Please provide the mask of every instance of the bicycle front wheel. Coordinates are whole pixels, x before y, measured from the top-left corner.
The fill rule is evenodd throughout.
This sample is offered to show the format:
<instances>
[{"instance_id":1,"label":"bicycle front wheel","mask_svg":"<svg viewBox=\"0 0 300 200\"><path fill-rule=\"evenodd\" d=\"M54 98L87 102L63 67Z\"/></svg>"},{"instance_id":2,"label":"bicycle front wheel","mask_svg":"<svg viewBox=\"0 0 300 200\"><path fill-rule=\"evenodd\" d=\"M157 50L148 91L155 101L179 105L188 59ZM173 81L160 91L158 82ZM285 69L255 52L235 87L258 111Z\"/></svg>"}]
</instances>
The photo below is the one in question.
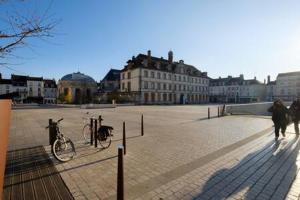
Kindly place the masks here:
<instances>
[{"instance_id":1,"label":"bicycle front wheel","mask_svg":"<svg viewBox=\"0 0 300 200\"><path fill-rule=\"evenodd\" d=\"M63 138L61 139L56 139L52 147L52 150L55 158L60 161L63 162L69 161L70 160L74 157L76 153L75 151L75 147L72 141L68 138Z\"/></svg>"},{"instance_id":2,"label":"bicycle front wheel","mask_svg":"<svg viewBox=\"0 0 300 200\"><path fill-rule=\"evenodd\" d=\"M90 142L91 130L91 128L90 124L86 124L83 129L83 132L82 132L85 142L88 143Z\"/></svg>"}]
</instances>

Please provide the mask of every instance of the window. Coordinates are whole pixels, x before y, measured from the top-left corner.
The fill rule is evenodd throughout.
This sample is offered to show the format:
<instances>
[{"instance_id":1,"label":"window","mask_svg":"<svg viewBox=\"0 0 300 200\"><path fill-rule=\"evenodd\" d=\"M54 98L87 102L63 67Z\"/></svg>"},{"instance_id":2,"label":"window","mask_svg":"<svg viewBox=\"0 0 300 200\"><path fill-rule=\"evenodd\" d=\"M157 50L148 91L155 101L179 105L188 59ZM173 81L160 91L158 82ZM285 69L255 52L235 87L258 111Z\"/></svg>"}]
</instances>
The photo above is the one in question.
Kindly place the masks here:
<instances>
[{"instance_id":1,"label":"window","mask_svg":"<svg viewBox=\"0 0 300 200\"><path fill-rule=\"evenodd\" d=\"M179 81L181 81L181 76L177 77L179 78Z\"/></svg>"},{"instance_id":2,"label":"window","mask_svg":"<svg viewBox=\"0 0 300 200\"><path fill-rule=\"evenodd\" d=\"M172 86L173 85L169 84L169 90L172 90Z\"/></svg>"},{"instance_id":3,"label":"window","mask_svg":"<svg viewBox=\"0 0 300 200\"><path fill-rule=\"evenodd\" d=\"M151 82L151 89L155 89L155 85L154 82Z\"/></svg>"},{"instance_id":4,"label":"window","mask_svg":"<svg viewBox=\"0 0 300 200\"><path fill-rule=\"evenodd\" d=\"M184 83L186 81L186 77L184 75L183 79Z\"/></svg>"},{"instance_id":5,"label":"window","mask_svg":"<svg viewBox=\"0 0 300 200\"><path fill-rule=\"evenodd\" d=\"M157 89L160 90L161 88L161 84L159 83L157 83Z\"/></svg>"},{"instance_id":6,"label":"window","mask_svg":"<svg viewBox=\"0 0 300 200\"><path fill-rule=\"evenodd\" d=\"M163 79L166 80L166 73L163 74Z\"/></svg>"},{"instance_id":7,"label":"window","mask_svg":"<svg viewBox=\"0 0 300 200\"><path fill-rule=\"evenodd\" d=\"M122 79L125 79L125 73L126 72L122 73Z\"/></svg>"},{"instance_id":8,"label":"window","mask_svg":"<svg viewBox=\"0 0 300 200\"><path fill-rule=\"evenodd\" d=\"M167 90L167 87L165 83L163 85L163 90Z\"/></svg>"},{"instance_id":9,"label":"window","mask_svg":"<svg viewBox=\"0 0 300 200\"><path fill-rule=\"evenodd\" d=\"M125 83L122 83L122 90L126 89L125 88Z\"/></svg>"},{"instance_id":10,"label":"window","mask_svg":"<svg viewBox=\"0 0 300 200\"><path fill-rule=\"evenodd\" d=\"M151 78L154 78L155 76L154 72L152 70L151 74Z\"/></svg>"},{"instance_id":11,"label":"window","mask_svg":"<svg viewBox=\"0 0 300 200\"><path fill-rule=\"evenodd\" d=\"M161 77L161 75L158 71L157 76L157 78L160 79Z\"/></svg>"},{"instance_id":12,"label":"window","mask_svg":"<svg viewBox=\"0 0 300 200\"><path fill-rule=\"evenodd\" d=\"M146 80L144 83L144 89L148 89L148 82Z\"/></svg>"},{"instance_id":13,"label":"window","mask_svg":"<svg viewBox=\"0 0 300 200\"><path fill-rule=\"evenodd\" d=\"M131 82L128 82L127 85L128 92L132 91L131 90Z\"/></svg>"},{"instance_id":14,"label":"window","mask_svg":"<svg viewBox=\"0 0 300 200\"><path fill-rule=\"evenodd\" d=\"M129 80L130 78L131 80L131 72L128 72L127 76Z\"/></svg>"},{"instance_id":15,"label":"window","mask_svg":"<svg viewBox=\"0 0 300 200\"><path fill-rule=\"evenodd\" d=\"M168 74L168 79L171 80L171 74Z\"/></svg>"},{"instance_id":16,"label":"window","mask_svg":"<svg viewBox=\"0 0 300 200\"><path fill-rule=\"evenodd\" d=\"M148 77L148 71L145 70L144 73L144 77Z\"/></svg>"}]
</instances>

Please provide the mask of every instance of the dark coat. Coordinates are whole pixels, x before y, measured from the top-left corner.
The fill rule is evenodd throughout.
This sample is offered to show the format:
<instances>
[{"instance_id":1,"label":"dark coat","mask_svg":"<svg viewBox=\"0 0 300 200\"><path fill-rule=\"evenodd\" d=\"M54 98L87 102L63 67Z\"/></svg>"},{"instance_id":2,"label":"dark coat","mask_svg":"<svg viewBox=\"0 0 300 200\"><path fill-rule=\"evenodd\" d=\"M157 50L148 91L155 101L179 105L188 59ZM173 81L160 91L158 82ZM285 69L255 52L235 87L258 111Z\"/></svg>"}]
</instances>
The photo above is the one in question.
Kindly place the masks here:
<instances>
[{"instance_id":1,"label":"dark coat","mask_svg":"<svg viewBox=\"0 0 300 200\"><path fill-rule=\"evenodd\" d=\"M274 123L288 123L288 118L289 110L285 107L287 106L281 105L275 105L271 106L268 110L270 112L272 112L272 119Z\"/></svg>"},{"instance_id":2,"label":"dark coat","mask_svg":"<svg viewBox=\"0 0 300 200\"><path fill-rule=\"evenodd\" d=\"M295 100L297 101L294 101L291 105L289 109L292 117L293 121L300 121L300 102L299 100Z\"/></svg>"}]
</instances>

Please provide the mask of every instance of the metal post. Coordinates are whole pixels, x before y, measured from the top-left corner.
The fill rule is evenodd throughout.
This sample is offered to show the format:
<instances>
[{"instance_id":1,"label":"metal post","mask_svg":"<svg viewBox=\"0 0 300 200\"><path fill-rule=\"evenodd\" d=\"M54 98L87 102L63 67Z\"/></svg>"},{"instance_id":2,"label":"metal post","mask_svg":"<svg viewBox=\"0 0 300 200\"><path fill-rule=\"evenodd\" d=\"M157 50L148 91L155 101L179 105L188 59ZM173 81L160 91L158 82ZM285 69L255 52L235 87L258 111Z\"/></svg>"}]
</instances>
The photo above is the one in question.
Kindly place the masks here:
<instances>
[{"instance_id":1,"label":"metal post","mask_svg":"<svg viewBox=\"0 0 300 200\"><path fill-rule=\"evenodd\" d=\"M98 118L99 124L99 129L101 127L102 123L102 116L100 114Z\"/></svg>"},{"instance_id":2,"label":"metal post","mask_svg":"<svg viewBox=\"0 0 300 200\"><path fill-rule=\"evenodd\" d=\"M208 119L210 119L210 108L208 106Z\"/></svg>"},{"instance_id":3,"label":"metal post","mask_svg":"<svg viewBox=\"0 0 300 200\"><path fill-rule=\"evenodd\" d=\"M220 117L220 109L218 105L218 117Z\"/></svg>"},{"instance_id":4,"label":"metal post","mask_svg":"<svg viewBox=\"0 0 300 200\"><path fill-rule=\"evenodd\" d=\"M125 122L123 122L123 142L124 152L124 156L126 153L126 135L125 126Z\"/></svg>"},{"instance_id":5,"label":"metal post","mask_svg":"<svg viewBox=\"0 0 300 200\"><path fill-rule=\"evenodd\" d=\"M90 145L93 145L93 136L94 138L93 129L93 118L90 118Z\"/></svg>"},{"instance_id":6,"label":"metal post","mask_svg":"<svg viewBox=\"0 0 300 200\"><path fill-rule=\"evenodd\" d=\"M52 126L53 120L51 119L49 119L49 144L52 145L53 144L55 139L53 139L54 133L53 135L53 130Z\"/></svg>"},{"instance_id":7,"label":"metal post","mask_svg":"<svg viewBox=\"0 0 300 200\"><path fill-rule=\"evenodd\" d=\"M95 119L94 122L94 145L96 149L97 147L97 119Z\"/></svg>"},{"instance_id":8,"label":"metal post","mask_svg":"<svg viewBox=\"0 0 300 200\"><path fill-rule=\"evenodd\" d=\"M117 180L117 200L124 200L124 176L123 171L124 173L123 168L123 148L124 147L120 146L118 148L118 163Z\"/></svg>"},{"instance_id":9,"label":"metal post","mask_svg":"<svg viewBox=\"0 0 300 200\"><path fill-rule=\"evenodd\" d=\"M143 121L143 115L142 113L141 120L141 136L145 135L144 134L144 121L143 123L144 119Z\"/></svg>"}]
</instances>

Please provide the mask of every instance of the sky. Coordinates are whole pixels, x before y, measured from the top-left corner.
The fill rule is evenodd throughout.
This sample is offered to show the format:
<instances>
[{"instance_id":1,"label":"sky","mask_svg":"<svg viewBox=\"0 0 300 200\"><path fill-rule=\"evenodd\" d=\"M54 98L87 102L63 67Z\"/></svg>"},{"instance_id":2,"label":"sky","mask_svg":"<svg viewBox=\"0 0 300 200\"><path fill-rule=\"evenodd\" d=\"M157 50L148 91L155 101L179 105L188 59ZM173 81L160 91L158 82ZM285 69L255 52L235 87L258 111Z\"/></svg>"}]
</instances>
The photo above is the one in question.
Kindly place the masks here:
<instances>
[{"instance_id":1,"label":"sky","mask_svg":"<svg viewBox=\"0 0 300 200\"><path fill-rule=\"evenodd\" d=\"M126 63L131 57L151 50L153 56L167 58L168 51L172 50L176 61L181 60L196 67L201 71L207 71L209 77L215 78L244 74L245 78L249 79L255 76L262 81L270 74L273 81L279 72L300 71L300 1L278 0L185 0L119 0L91 0L87 1L81 0L40 0L12 1L0 4L0 18L4 18L13 11L24 14L37 13L45 13L52 19L59 20L59 24L55 27L53 37L42 39L31 39L27 42L31 45L16 50L14 58L4 59L5 62L12 63L8 67L0 66L0 71L4 77L9 78L11 73L59 79L66 74L79 71L92 77L97 81L101 80L111 68L122 69ZM2 19L0 23L0 30L6 29L6 25Z\"/></svg>"}]
</instances>

